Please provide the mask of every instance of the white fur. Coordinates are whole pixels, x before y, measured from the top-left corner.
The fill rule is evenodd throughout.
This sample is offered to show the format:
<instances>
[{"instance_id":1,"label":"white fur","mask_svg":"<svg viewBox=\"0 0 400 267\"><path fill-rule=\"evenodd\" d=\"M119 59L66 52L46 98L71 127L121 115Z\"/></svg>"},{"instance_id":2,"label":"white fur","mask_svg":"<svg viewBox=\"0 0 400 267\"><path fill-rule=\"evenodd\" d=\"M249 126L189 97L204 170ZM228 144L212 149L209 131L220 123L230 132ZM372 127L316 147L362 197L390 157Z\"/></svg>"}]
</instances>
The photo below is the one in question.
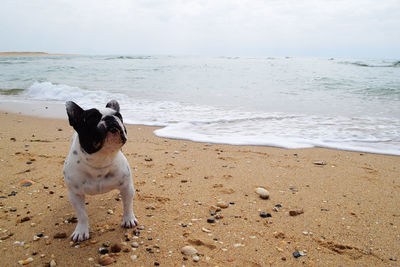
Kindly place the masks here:
<instances>
[{"instance_id":1,"label":"white fur","mask_svg":"<svg viewBox=\"0 0 400 267\"><path fill-rule=\"evenodd\" d=\"M102 194L114 189L119 189L123 203L123 210L122 227L130 228L139 224L135 217L133 211L133 206L134 188L129 164L127 160L120 150L121 145L116 135L108 133L104 146L100 151L92 154L88 154L82 150L79 141L78 135L76 132L73 136L70 151L64 165L64 180L67 186L69 198L71 204L75 210L78 221L76 228L71 237L73 241L82 241L89 238L89 228L88 217L85 208L85 195Z\"/></svg>"}]
</instances>

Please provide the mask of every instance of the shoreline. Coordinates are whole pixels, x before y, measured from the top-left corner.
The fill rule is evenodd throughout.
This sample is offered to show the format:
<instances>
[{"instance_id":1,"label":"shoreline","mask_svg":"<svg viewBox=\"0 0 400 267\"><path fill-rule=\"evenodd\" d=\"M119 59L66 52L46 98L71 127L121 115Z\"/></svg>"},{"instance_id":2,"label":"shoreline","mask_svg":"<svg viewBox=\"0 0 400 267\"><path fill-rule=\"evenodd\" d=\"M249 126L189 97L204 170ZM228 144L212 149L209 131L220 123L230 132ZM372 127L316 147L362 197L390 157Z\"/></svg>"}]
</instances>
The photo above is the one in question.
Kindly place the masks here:
<instances>
[{"instance_id":1,"label":"shoreline","mask_svg":"<svg viewBox=\"0 0 400 267\"><path fill-rule=\"evenodd\" d=\"M0 111L42 118L67 119L64 102L60 102L39 100L11 99L0 99ZM189 138L180 138L160 135L153 133L157 137L174 140L178 140L190 142L196 142L206 144L223 145L264 147L281 148L290 151L296 149L290 148L286 148L282 146L263 145L251 144L236 144L212 142L193 140ZM328 149L351 152L395 156L400 157L400 156L394 152L386 151L388 152L379 152L368 150L360 150L349 148L340 148L325 146L315 146L311 147L300 148L300 149L317 148ZM155 127L155 131L165 128L166 126L148 125L128 122L127 124L135 126Z\"/></svg>"},{"instance_id":2,"label":"shoreline","mask_svg":"<svg viewBox=\"0 0 400 267\"><path fill-rule=\"evenodd\" d=\"M74 215L62 177L62 166L68 151L73 131L66 119L41 118L0 111L0 168L2 172L0 200L0 226L2 230L0 249L9 256L3 260L8 266L31 257L33 261L30 265L42 265L54 260L59 265L94 266L100 259L99 249L105 242L122 246L121 252L111 254L116 265L138 265L151 266L157 263L166 266L279 266L283 265L330 266L385 266L396 265L400 255L396 244L400 234L400 214L397 207L400 202L400 157L320 148L295 149L291 150L273 147L220 145L162 138L153 135L156 126L127 125L128 141L122 149L131 167L136 191L134 211L143 229L136 237L133 230L120 228L122 206L117 191L87 197L87 208L92 239L78 244L71 243L68 238L53 238L60 233L69 236L77 224L68 221ZM181 248L187 245L196 247L200 261L195 263L191 256L181 255ZM208 223L210 212L218 202L228 203L226 208L222 208L214 223ZM254 189L261 186L270 192L270 198L266 200L259 198ZM28 179L34 184L23 187L22 182ZM35 241L32 237L40 233L44 236ZM271 217L261 218L260 212L268 213ZM291 217L292 211L305 212ZM138 247L131 247L132 242L137 242Z\"/></svg>"}]
</instances>

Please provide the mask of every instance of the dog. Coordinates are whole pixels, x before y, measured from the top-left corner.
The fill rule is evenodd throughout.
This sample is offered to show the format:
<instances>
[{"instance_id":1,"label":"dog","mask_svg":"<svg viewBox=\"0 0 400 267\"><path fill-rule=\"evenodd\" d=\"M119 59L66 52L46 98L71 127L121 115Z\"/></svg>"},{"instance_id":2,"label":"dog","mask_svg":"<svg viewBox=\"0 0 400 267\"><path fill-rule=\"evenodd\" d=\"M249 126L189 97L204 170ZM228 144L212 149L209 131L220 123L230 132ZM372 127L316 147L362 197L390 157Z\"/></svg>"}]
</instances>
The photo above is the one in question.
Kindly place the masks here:
<instances>
[{"instance_id":1,"label":"dog","mask_svg":"<svg viewBox=\"0 0 400 267\"><path fill-rule=\"evenodd\" d=\"M74 128L75 132L72 138L70 150L64 165L63 173L65 183L68 189L68 194L70 202L76 213L78 221L77 225L70 238L75 242L79 242L89 239L89 227L88 218L85 207L85 195L102 194L114 189L118 189L122 198L123 204L123 214L121 226L125 228L132 228L138 225L138 221L135 217L133 210L134 189L131 172L128 161L121 151L122 146L127 142L127 132L123 123L123 119L120 113L120 107L117 101L111 100L104 109L100 110L94 108L85 110L72 101L66 102L66 109L70 125Z\"/></svg>"}]
</instances>

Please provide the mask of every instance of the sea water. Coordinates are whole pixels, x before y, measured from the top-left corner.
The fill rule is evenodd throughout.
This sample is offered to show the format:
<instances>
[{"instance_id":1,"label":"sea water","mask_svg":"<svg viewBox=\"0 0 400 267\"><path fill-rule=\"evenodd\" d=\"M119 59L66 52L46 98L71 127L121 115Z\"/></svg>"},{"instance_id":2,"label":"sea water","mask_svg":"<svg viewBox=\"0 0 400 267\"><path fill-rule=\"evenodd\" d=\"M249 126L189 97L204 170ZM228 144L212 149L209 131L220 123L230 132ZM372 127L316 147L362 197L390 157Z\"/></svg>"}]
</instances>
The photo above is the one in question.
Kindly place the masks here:
<instances>
[{"instance_id":1,"label":"sea water","mask_svg":"<svg viewBox=\"0 0 400 267\"><path fill-rule=\"evenodd\" d=\"M157 136L213 143L222 143L238 145L264 145L288 148L324 147L369 152L400 155L400 63L398 59L372 60L329 58L255 57L185 57L163 56L63 56L59 57L0 57L0 101L50 101L59 104L71 99L86 108L103 107L111 98L119 101L126 123L164 126L154 132Z\"/></svg>"}]
</instances>

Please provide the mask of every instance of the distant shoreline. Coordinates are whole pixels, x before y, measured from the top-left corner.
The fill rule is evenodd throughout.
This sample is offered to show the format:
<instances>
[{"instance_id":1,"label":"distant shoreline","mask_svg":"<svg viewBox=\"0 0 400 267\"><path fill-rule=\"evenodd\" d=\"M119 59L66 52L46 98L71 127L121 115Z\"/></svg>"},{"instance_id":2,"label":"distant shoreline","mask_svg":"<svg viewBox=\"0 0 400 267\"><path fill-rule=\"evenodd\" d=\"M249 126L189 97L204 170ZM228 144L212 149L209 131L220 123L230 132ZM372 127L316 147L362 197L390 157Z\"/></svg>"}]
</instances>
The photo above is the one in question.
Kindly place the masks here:
<instances>
[{"instance_id":1,"label":"distant shoreline","mask_svg":"<svg viewBox=\"0 0 400 267\"><path fill-rule=\"evenodd\" d=\"M76 54L67 54L55 53L37 52L0 52L0 57L16 57L35 56L80 56Z\"/></svg>"}]
</instances>

